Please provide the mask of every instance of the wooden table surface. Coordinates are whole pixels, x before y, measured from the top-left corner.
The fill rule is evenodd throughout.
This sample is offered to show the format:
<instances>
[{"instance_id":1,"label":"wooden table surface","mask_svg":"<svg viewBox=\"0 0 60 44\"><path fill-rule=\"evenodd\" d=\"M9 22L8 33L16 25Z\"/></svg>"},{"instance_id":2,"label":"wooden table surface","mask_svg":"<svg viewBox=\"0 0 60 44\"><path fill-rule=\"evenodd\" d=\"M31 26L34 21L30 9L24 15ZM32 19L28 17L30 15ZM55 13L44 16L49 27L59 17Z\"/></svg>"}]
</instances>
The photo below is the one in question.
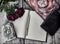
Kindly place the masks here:
<instances>
[{"instance_id":1,"label":"wooden table surface","mask_svg":"<svg viewBox=\"0 0 60 44\"><path fill-rule=\"evenodd\" d=\"M9 42L4 43L7 44L60 44L60 28L54 36L50 36L48 33L47 40L46 42L40 42L31 40L27 40L23 41L23 39L19 39L17 38ZM26 7L24 2L24 8L26 8L27 4ZM1 42L0 40L0 44L3 44ZM58 1L59 3L60 1L60 0ZM29 8L29 7L28 6L28 8ZM1 38L1 37L0 36L0 38Z\"/></svg>"},{"instance_id":2,"label":"wooden table surface","mask_svg":"<svg viewBox=\"0 0 60 44\"><path fill-rule=\"evenodd\" d=\"M20 39L16 38L16 39L9 42L4 43L7 44L60 44L60 28L54 36L50 36L48 33L47 40L46 42L42 42L30 40L27 40L23 41L23 39Z\"/></svg>"}]
</instances>

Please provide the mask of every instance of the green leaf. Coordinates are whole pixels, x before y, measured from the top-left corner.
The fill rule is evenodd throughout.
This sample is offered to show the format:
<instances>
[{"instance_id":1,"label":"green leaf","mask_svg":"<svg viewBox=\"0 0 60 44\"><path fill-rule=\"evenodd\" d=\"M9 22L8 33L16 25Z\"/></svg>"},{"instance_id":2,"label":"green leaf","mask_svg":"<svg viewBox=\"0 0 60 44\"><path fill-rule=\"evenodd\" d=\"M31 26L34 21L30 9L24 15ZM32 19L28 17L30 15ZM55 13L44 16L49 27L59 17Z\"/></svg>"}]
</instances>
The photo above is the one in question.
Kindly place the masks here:
<instances>
[{"instance_id":1,"label":"green leaf","mask_svg":"<svg viewBox=\"0 0 60 44\"><path fill-rule=\"evenodd\" d=\"M8 7L7 2L10 1L16 1L14 0L2 0L4 4L3 3L0 7L0 11L2 11L4 9L7 13L8 14L9 14L15 11L16 5L13 7Z\"/></svg>"},{"instance_id":2,"label":"green leaf","mask_svg":"<svg viewBox=\"0 0 60 44\"><path fill-rule=\"evenodd\" d=\"M2 0L3 4L5 4L9 2L10 1L17 1L15 0Z\"/></svg>"}]
</instances>

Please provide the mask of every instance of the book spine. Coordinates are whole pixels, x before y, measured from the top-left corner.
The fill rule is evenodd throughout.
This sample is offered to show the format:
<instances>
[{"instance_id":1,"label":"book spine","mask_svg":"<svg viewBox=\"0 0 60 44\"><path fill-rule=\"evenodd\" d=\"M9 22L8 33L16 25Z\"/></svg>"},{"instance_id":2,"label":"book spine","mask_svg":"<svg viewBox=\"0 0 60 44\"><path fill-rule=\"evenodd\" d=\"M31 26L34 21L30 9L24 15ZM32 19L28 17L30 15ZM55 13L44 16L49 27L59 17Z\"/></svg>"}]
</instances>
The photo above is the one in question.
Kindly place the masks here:
<instances>
[{"instance_id":1,"label":"book spine","mask_svg":"<svg viewBox=\"0 0 60 44\"><path fill-rule=\"evenodd\" d=\"M26 24L25 36L25 39L28 34L29 27L30 19L30 14L29 16L30 13L30 9L28 12L28 16Z\"/></svg>"}]
</instances>

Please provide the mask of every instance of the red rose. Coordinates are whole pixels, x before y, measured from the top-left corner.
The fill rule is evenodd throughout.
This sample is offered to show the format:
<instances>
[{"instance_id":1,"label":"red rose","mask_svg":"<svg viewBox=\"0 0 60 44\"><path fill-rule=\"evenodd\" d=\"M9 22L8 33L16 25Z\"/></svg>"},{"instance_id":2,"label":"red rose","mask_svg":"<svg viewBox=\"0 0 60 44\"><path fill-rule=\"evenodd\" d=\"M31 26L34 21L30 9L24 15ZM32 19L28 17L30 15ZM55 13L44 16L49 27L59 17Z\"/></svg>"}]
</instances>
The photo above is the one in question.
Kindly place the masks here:
<instances>
[{"instance_id":1,"label":"red rose","mask_svg":"<svg viewBox=\"0 0 60 44\"><path fill-rule=\"evenodd\" d=\"M12 13L12 14L7 15L8 20L12 21L16 21L14 20L18 17L14 16L16 15Z\"/></svg>"},{"instance_id":2,"label":"red rose","mask_svg":"<svg viewBox=\"0 0 60 44\"><path fill-rule=\"evenodd\" d=\"M17 8L17 9L15 13L16 16L18 17L22 17L24 13L25 12L23 8Z\"/></svg>"}]
</instances>

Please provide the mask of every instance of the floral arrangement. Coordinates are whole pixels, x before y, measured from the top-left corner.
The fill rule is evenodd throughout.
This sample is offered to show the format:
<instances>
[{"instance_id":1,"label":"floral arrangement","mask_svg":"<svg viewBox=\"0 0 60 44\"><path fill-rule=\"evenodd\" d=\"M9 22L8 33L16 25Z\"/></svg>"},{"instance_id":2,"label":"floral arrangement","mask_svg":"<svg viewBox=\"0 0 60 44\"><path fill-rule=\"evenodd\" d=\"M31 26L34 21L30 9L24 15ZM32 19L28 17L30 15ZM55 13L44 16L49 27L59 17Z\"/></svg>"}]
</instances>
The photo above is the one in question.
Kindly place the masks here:
<instances>
[{"instance_id":1,"label":"floral arrangement","mask_svg":"<svg viewBox=\"0 0 60 44\"><path fill-rule=\"evenodd\" d=\"M11 21L14 21L18 18L23 16L24 12L24 11L23 7L19 8L18 5L19 4L18 1L14 0L1 0L0 3L0 12L4 9L6 11L7 15L7 19ZM13 3L13 4L12 5L12 3Z\"/></svg>"}]
</instances>

